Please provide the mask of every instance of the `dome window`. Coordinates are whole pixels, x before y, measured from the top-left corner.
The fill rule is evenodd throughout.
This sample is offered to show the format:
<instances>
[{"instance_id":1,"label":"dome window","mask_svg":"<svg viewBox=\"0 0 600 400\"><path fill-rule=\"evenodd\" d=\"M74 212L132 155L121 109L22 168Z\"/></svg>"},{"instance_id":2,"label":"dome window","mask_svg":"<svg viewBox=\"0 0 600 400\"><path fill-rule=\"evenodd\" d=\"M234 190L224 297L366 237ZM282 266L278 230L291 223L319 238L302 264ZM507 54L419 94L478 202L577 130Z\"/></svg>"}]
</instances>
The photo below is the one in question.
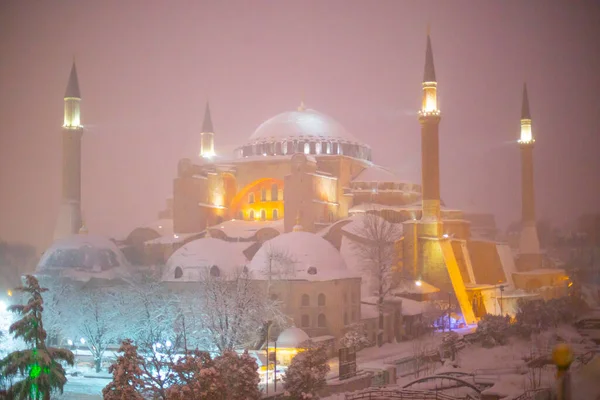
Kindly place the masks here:
<instances>
[{"instance_id":1,"label":"dome window","mask_svg":"<svg viewBox=\"0 0 600 400\"><path fill-rule=\"evenodd\" d=\"M311 266L307 269L307 273L310 275L316 275L317 273L317 268L313 266Z\"/></svg>"},{"instance_id":2,"label":"dome window","mask_svg":"<svg viewBox=\"0 0 600 400\"><path fill-rule=\"evenodd\" d=\"M216 278L220 277L220 269L215 265L214 265L210 267L210 276Z\"/></svg>"},{"instance_id":3,"label":"dome window","mask_svg":"<svg viewBox=\"0 0 600 400\"><path fill-rule=\"evenodd\" d=\"M174 273L174 277L175 279L179 279L183 277L183 272L182 268L178 266L177 268L176 266Z\"/></svg>"}]
</instances>

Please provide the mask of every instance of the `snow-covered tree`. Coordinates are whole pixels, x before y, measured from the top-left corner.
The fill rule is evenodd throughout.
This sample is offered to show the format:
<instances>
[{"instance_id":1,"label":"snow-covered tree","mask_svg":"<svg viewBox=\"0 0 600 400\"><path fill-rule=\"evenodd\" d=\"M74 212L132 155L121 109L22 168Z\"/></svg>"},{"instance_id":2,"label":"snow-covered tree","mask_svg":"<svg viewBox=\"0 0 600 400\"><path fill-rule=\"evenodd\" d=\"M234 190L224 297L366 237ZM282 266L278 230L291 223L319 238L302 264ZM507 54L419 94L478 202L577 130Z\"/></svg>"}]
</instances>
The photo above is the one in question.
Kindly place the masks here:
<instances>
[{"instance_id":1,"label":"snow-covered tree","mask_svg":"<svg viewBox=\"0 0 600 400\"><path fill-rule=\"evenodd\" d=\"M372 346L368 338L366 329L364 323L353 323L348 327L346 332L339 342L342 347L354 347L358 351L366 347Z\"/></svg>"},{"instance_id":2,"label":"snow-covered tree","mask_svg":"<svg viewBox=\"0 0 600 400\"><path fill-rule=\"evenodd\" d=\"M262 394L258 387L260 380L256 359L249 355L247 351L240 355L232 351L227 351L220 356L215 358L214 362L217 369L224 384L226 392L226 399L231 400L256 400L261 399Z\"/></svg>"},{"instance_id":3,"label":"snow-covered tree","mask_svg":"<svg viewBox=\"0 0 600 400\"><path fill-rule=\"evenodd\" d=\"M47 344L58 345L58 339L67 335L66 329L68 326L66 317L70 316L73 305L71 301L76 289L72 284L59 277L53 276L44 276L39 278L40 285L48 289L43 295L44 304L43 323L48 335Z\"/></svg>"},{"instance_id":4,"label":"snow-covered tree","mask_svg":"<svg viewBox=\"0 0 600 400\"><path fill-rule=\"evenodd\" d=\"M137 354L137 347L132 344L131 340L126 339L122 343L118 351L123 354L118 356L115 362L109 368L109 373L112 373L113 377L112 381L102 390L103 400L143 400L143 396L139 393L143 390L144 384L140 377L143 373L140 366L144 361L142 357Z\"/></svg>"},{"instance_id":5,"label":"snow-covered tree","mask_svg":"<svg viewBox=\"0 0 600 400\"><path fill-rule=\"evenodd\" d=\"M283 379L286 398L293 400L318 399L318 392L326 386L326 376L330 369L328 364L327 351L321 346L315 345L310 341L300 346L305 349L296 355L289 366Z\"/></svg>"},{"instance_id":6,"label":"snow-covered tree","mask_svg":"<svg viewBox=\"0 0 600 400\"><path fill-rule=\"evenodd\" d=\"M401 236L402 232L399 225L388 222L383 218L371 212L363 213L360 224L351 230L351 244L355 254L364 272L375 285L375 292L379 316L378 323L377 345L382 347L383 343L384 315L384 299L394 287L394 278L393 273L399 261L399 255L396 246L396 242Z\"/></svg>"},{"instance_id":7,"label":"snow-covered tree","mask_svg":"<svg viewBox=\"0 0 600 400\"><path fill-rule=\"evenodd\" d=\"M217 350L220 354L239 348L249 348L256 340L264 321L281 319L281 313L272 300L262 291L253 282L245 269L239 269L229 274L221 272L217 275L208 268L203 274L199 283L198 298L198 306L202 313L200 317L204 335L201 348L209 350Z\"/></svg>"},{"instance_id":8,"label":"snow-covered tree","mask_svg":"<svg viewBox=\"0 0 600 400\"><path fill-rule=\"evenodd\" d=\"M63 319L63 323L68 322L69 329L65 331L73 338L84 338L85 344L93 356L96 373L101 371L102 365L102 360L107 347L111 344L117 343L121 335L121 327L126 326L127 321L119 319L121 315L116 298L119 288L112 289L100 288L83 288L73 292L69 299L70 309L67 317Z\"/></svg>"},{"instance_id":9,"label":"snow-covered tree","mask_svg":"<svg viewBox=\"0 0 600 400\"><path fill-rule=\"evenodd\" d=\"M504 345L508 342L508 337L511 333L510 316L501 316L485 314L478 323L476 331L477 334L481 340L484 347L493 347L497 344Z\"/></svg>"},{"instance_id":10,"label":"snow-covered tree","mask_svg":"<svg viewBox=\"0 0 600 400\"><path fill-rule=\"evenodd\" d=\"M10 386L8 390L8 398L23 400L28 399L43 400L49 400L51 392L57 390L61 392L67 380L61 361L73 366L74 360L73 352L66 350L46 346L46 333L42 323L43 303L42 293L47 290L41 287L35 277L28 274L25 278L25 285L14 289L30 295L27 305L11 305L8 309L22 317L10 326L10 333L17 338L22 338L30 348L25 350L13 352L0 361L0 375L10 380Z\"/></svg>"},{"instance_id":11,"label":"snow-covered tree","mask_svg":"<svg viewBox=\"0 0 600 400\"><path fill-rule=\"evenodd\" d=\"M174 373L173 384L166 390L166 400L226 400L226 389L223 381L209 353L203 352L197 350L184 356L171 365Z\"/></svg>"}]
</instances>

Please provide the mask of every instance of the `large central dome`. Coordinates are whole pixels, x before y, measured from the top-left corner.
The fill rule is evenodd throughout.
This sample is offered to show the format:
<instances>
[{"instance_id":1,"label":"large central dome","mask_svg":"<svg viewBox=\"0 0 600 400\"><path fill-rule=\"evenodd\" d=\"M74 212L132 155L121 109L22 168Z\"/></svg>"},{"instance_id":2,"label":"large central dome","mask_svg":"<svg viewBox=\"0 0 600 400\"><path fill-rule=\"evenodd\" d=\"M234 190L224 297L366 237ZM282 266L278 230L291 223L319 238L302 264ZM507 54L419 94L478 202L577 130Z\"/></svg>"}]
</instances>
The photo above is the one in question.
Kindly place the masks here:
<instances>
[{"instance_id":1,"label":"large central dome","mask_svg":"<svg viewBox=\"0 0 600 400\"><path fill-rule=\"evenodd\" d=\"M309 155L344 155L355 158L370 160L371 154L370 147L356 140L340 123L328 116L312 109L305 109L302 104L297 111L290 111L279 114L262 123L250 137L247 144L235 150L238 157L287 155L298 153Z\"/></svg>"},{"instance_id":2,"label":"large central dome","mask_svg":"<svg viewBox=\"0 0 600 400\"><path fill-rule=\"evenodd\" d=\"M306 109L304 110L284 112L269 119L260 125L249 139L249 141L281 139L299 137L335 138L351 142L356 142L356 140L352 135L348 133L342 125L332 118L313 109Z\"/></svg>"}]
</instances>

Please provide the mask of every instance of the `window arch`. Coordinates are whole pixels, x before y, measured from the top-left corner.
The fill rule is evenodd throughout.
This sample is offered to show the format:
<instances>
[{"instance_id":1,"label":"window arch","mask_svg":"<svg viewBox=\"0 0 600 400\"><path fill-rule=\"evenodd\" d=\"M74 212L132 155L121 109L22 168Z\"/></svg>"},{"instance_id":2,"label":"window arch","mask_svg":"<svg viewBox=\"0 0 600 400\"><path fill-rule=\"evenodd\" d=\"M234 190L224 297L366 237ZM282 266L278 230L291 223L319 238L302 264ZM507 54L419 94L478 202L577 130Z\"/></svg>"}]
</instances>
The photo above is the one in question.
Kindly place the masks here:
<instances>
[{"instance_id":1,"label":"window arch","mask_svg":"<svg viewBox=\"0 0 600 400\"><path fill-rule=\"evenodd\" d=\"M285 140L282 144L282 152L285 156L287 154L288 150L288 142L286 141Z\"/></svg>"},{"instance_id":2,"label":"window arch","mask_svg":"<svg viewBox=\"0 0 600 400\"><path fill-rule=\"evenodd\" d=\"M273 220L277 220L278 218L278 211L277 209L273 209L272 214L272 218Z\"/></svg>"},{"instance_id":3,"label":"window arch","mask_svg":"<svg viewBox=\"0 0 600 400\"><path fill-rule=\"evenodd\" d=\"M262 188L261 191L261 201L263 202L267 201L267 192L266 188Z\"/></svg>"},{"instance_id":4,"label":"window arch","mask_svg":"<svg viewBox=\"0 0 600 400\"><path fill-rule=\"evenodd\" d=\"M177 268L176 266L174 273L174 277L175 279L179 279L182 278L183 274L183 272L182 268L178 266Z\"/></svg>"},{"instance_id":5,"label":"window arch","mask_svg":"<svg viewBox=\"0 0 600 400\"><path fill-rule=\"evenodd\" d=\"M301 297L301 306L303 306L305 307L310 305L310 299L308 294L303 294Z\"/></svg>"},{"instance_id":6,"label":"window arch","mask_svg":"<svg viewBox=\"0 0 600 400\"><path fill-rule=\"evenodd\" d=\"M215 278L220 277L220 269L215 265L214 265L210 267L210 276Z\"/></svg>"},{"instance_id":7,"label":"window arch","mask_svg":"<svg viewBox=\"0 0 600 400\"><path fill-rule=\"evenodd\" d=\"M249 214L249 220L254 220L255 218L254 210L250 210L248 216Z\"/></svg>"},{"instance_id":8,"label":"window arch","mask_svg":"<svg viewBox=\"0 0 600 400\"><path fill-rule=\"evenodd\" d=\"M318 306L325 306L326 304L326 298L325 294L321 293L318 296Z\"/></svg>"},{"instance_id":9,"label":"window arch","mask_svg":"<svg viewBox=\"0 0 600 400\"><path fill-rule=\"evenodd\" d=\"M277 201L278 199L278 185L274 183L274 184L271 185L271 201Z\"/></svg>"},{"instance_id":10,"label":"window arch","mask_svg":"<svg viewBox=\"0 0 600 400\"><path fill-rule=\"evenodd\" d=\"M301 327L306 328L310 327L310 319L309 315L305 314L304 313L301 317Z\"/></svg>"},{"instance_id":11,"label":"window arch","mask_svg":"<svg viewBox=\"0 0 600 400\"><path fill-rule=\"evenodd\" d=\"M254 192L253 194L252 192L248 194L248 203L253 204L255 201L255 197Z\"/></svg>"},{"instance_id":12,"label":"window arch","mask_svg":"<svg viewBox=\"0 0 600 400\"><path fill-rule=\"evenodd\" d=\"M318 327L323 328L327 326L327 323L325 314L319 314L318 317L317 323Z\"/></svg>"},{"instance_id":13,"label":"window arch","mask_svg":"<svg viewBox=\"0 0 600 400\"><path fill-rule=\"evenodd\" d=\"M266 219L266 212L263 208L260 212L260 216L262 221L265 221Z\"/></svg>"},{"instance_id":14,"label":"window arch","mask_svg":"<svg viewBox=\"0 0 600 400\"><path fill-rule=\"evenodd\" d=\"M304 154L310 154L310 144L307 142L305 142L304 145Z\"/></svg>"}]
</instances>

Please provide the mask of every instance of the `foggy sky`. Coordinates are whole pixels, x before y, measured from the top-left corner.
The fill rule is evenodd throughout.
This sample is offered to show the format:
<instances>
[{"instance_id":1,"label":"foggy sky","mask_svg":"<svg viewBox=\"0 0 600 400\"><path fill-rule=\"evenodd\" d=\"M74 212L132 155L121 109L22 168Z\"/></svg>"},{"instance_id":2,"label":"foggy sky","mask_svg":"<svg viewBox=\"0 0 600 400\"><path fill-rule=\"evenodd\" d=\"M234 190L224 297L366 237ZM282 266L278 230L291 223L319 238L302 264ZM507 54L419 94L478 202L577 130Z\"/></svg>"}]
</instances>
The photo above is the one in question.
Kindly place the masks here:
<instances>
[{"instance_id":1,"label":"foggy sky","mask_svg":"<svg viewBox=\"0 0 600 400\"><path fill-rule=\"evenodd\" d=\"M420 129L415 110L419 110L425 50L426 26L430 23L442 118L440 128L442 196L448 206L494 213L501 228L520 218L520 161L518 143L522 84L527 80L536 144L534 153L538 217L553 219L559 225L585 212L600 212L599 178L600 88L600 7L596 1L405 1L401 0L377 1L242 0L238 1L71 1L41 2L5 0L0 3L0 239L29 242L41 249L50 243L61 197L61 127L63 120L63 98L73 55L76 59L82 96L83 146L83 214L90 232L123 238L132 228L155 220L171 192L178 159L197 155L205 101L210 100L218 150L243 144L261 122L281 112L296 109L303 95L307 106L334 117L359 139L372 145L374 162L397 169L407 181L420 182Z\"/></svg>"}]
</instances>

